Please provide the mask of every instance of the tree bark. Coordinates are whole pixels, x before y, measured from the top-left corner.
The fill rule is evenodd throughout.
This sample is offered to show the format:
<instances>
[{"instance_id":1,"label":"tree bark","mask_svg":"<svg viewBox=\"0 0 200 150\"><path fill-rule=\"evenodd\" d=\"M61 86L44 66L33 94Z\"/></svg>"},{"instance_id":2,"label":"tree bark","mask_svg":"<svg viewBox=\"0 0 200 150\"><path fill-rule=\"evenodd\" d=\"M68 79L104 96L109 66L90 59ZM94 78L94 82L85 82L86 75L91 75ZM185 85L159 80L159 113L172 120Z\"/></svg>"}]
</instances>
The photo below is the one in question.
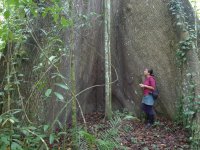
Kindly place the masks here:
<instances>
[{"instance_id":1,"label":"tree bark","mask_svg":"<svg viewBox=\"0 0 200 150\"><path fill-rule=\"evenodd\" d=\"M105 38L105 116L109 119L110 119L112 114L111 93L111 54L110 45L111 33L110 29L111 19L110 20L111 14L111 9L110 11L111 5L110 0L106 0L104 1L105 13L104 19L105 23L105 32L104 30Z\"/></svg>"},{"instance_id":2,"label":"tree bark","mask_svg":"<svg viewBox=\"0 0 200 150\"><path fill-rule=\"evenodd\" d=\"M73 139L73 147L75 150L78 149L77 144L77 131L76 133L77 125L77 112L76 95L76 75L75 70L76 72L75 65L75 32L74 34L75 30L74 25L72 25L70 32L70 64L70 76L71 88L72 102L71 106L72 112L72 126L74 130L72 137ZM70 0L69 3L69 10L70 16L74 23L74 18L73 20L74 14L74 4L73 0ZM68 114L68 109L67 112Z\"/></svg>"}]
</instances>

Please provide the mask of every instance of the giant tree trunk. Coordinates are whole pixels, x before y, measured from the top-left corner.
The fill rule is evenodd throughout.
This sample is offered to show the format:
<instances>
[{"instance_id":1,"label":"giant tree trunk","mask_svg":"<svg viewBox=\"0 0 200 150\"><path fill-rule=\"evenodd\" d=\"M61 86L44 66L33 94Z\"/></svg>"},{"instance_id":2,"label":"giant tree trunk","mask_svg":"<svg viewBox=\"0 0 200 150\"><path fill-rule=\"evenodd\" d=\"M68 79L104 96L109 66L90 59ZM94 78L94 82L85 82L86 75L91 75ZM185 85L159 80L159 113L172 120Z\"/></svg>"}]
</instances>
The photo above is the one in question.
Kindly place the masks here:
<instances>
[{"instance_id":1,"label":"giant tree trunk","mask_svg":"<svg viewBox=\"0 0 200 150\"><path fill-rule=\"evenodd\" d=\"M149 68L153 68L157 77L158 87L160 91L160 97L156 105L158 113L162 113L171 118L175 117L176 102L180 95L181 76L179 70L176 66L176 43L178 41L171 17L167 5L169 0L165 1L155 0L148 1L144 0L139 1L135 0L118 0L114 1L111 1L111 29L110 34L111 38L110 42L112 63L113 67L112 72L112 81L117 80L112 86L112 105L113 110L125 108L133 112L137 115L140 115L140 107L142 92L138 84L142 82L143 77L143 69L147 67ZM104 26L102 17L92 16L90 23L90 27L77 29L75 35L75 53L76 91L81 94L77 97L85 114L94 111L105 111L105 91L104 48ZM77 12L88 16L92 11L102 15L104 11L103 0L88 0L87 2L83 1L76 1L76 6ZM46 110L52 110L47 115L47 120L52 121L64 105L52 99L51 106ZM61 63L60 69L63 75L70 81L69 59L65 58ZM67 45L69 43L68 32L64 36ZM65 96L67 91L58 91ZM61 119L65 121L65 115L61 115ZM89 89L84 92L81 91L87 88Z\"/></svg>"},{"instance_id":2,"label":"giant tree trunk","mask_svg":"<svg viewBox=\"0 0 200 150\"><path fill-rule=\"evenodd\" d=\"M158 87L160 91L160 96L156 103L156 111L170 118L175 118L177 102L181 97L183 79L185 78L183 74L186 70L182 70L177 67L176 56L177 43L179 42L181 33L177 33L171 13L169 11L168 4L170 0L115 0L111 2L111 28L110 35L111 55L113 68L112 73L112 80L118 80L112 86L112 110L125 108L139 116L141 112L140 107L142 92L138 84L142 82L143 78L143 72L144 68L153 68L157 79ZM82 28L78 29L75 34L75 55L76 89L79 94L78 98L84 113L87 113L97 111L105 111L105 89L104 50L104 30L103 17L92 16L90 27ZM92 12L96 12L98 14L104 14L103 0L87 0L89 1L76 0L77 12L88 15ZM49 111L46 119L49 121L53 120L55 116L63 106L59 103L52 99ZM198 71L197 55L191 51L188 55L189 60L187 69L196 72ZM69 69L69 61L66 59L61 62L60 68L63 74L69 79L70 72ZM66 32L64 39L66 40L66 45L68 38L68 32ZM194 81L198 83L199 76L195 76ZM66 116L62 114L60 118L64 120ZM82 93L81 91L87 88L89 89ZM196 93L200 90L196 87ZM197 123L199 118L197 113ZM60 91L65 94L66 91ZM195 60L195 64L191 61ZM191 11L191 8L187 8Z\"/></svg>"},{"instance_id":3,"label":"giant tree trunk","mask_svg":"<svg viewBox=\"0 0 200 150\"><path fill-rule=\"evenodd\" d=\"M199 32L197 26L198 26L197 17L192 9L192 7L189 1L185 0L181 3L184 7L184 11L186 15L186 16L183 21L182 19L183 24L182 28L187 29L187 30L183 31L180 26L176 28L177 30L177 36L180 42L181 41L185 41L189 39L187 38L191 38L191 35L195 35L197 37L192 39L191 49L186 53L186 62L182 67L182 86L183 104L184 112L182 113L189 113L188 120L187 124L191 125L192 133L193 142L194 141L200 143L200 118L199 105L200 85L200 71L199 73L200 67L200 59L199 55L198 38ZM191 149L199 149L199 144L195 143L193 148ZM190 26L188 30L188 28L187 24L184 23L186 20ZM194 32L191 32L190 28L194 30Z\"/></svg>"}]
</instances>

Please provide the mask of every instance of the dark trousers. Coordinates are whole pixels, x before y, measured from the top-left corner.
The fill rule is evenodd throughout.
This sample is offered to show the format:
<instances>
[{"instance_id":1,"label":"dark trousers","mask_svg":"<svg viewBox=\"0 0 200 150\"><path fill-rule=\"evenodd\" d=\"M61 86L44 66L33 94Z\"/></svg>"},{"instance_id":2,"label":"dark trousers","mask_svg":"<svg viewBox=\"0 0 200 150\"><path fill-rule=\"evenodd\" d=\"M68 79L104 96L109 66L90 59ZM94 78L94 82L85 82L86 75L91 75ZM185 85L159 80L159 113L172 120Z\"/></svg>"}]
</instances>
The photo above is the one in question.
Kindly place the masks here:
<instances>
[{"instance_id":1,"label":"dark trousers","mask_svg":"<svg viewBox=\"0 0 200 150\"><path fill-rule=\"evenodd\" d=\"M147 105L143 103L142 104L142 109L146 115L147 124L148 123L153 124L154 123L155 113L153 106L154 105Z\"/></svg>"}]
</instances>

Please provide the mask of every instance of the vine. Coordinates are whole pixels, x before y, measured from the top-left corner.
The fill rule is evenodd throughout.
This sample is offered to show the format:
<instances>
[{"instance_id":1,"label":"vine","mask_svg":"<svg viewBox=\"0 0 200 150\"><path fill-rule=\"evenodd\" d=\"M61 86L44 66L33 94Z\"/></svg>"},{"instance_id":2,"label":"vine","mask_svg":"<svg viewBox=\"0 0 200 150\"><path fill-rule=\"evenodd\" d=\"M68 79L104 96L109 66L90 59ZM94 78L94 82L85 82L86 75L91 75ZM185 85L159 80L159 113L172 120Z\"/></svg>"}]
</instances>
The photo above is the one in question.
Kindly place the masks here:
<instances>
[{"instance_id":1,"label":"vine","mask_svg":"<svg viewBox=\"0 0 200 150\"><path fill-rule=\"evenodd\" d=\"M183 4L182 3L184 2L177 0L171 0L169 4L169 9L174 17L176 18L176 25L179 30L185 34L184 36L186 36L183 40L179 41L178 46L178 50L177 48L176 54L178 61L179 66L181 66L187 61L187 57L186 56L188 51L192 49L192 45L194 40L196 40L197 36L195 29L195 27L191 25L190 24L187 20L188 17L186 13L185 12Z\"/></svg>"}]
</instances>

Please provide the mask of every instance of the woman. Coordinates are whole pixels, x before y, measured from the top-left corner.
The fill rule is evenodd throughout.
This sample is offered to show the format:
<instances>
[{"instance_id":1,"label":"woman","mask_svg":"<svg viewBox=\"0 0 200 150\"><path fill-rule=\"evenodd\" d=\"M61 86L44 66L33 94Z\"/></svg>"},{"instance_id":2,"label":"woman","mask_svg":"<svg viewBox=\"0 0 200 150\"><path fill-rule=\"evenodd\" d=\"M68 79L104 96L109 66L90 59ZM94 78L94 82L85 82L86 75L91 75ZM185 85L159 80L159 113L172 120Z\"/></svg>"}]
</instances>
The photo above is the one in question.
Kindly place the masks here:
<instances>
[{"instance_id":1,"label":"woman","mask_svg":"<svg viewBox=\"0 0 200 150\"><path fill-rule=\"evenodd\" d=\"M146 69L144 70L145 80L143 84L139 84L142 89L143 87L143 93L142 106L142 110L145 112L147 120L147 127L151 127L149 126L153 125L154 121L155 112L153 108L154 101L153 97L150 93L153 91L154 91L156 83L155 82L154 76L153 74L153 70L151 69Z\"/></svg>"}]
</instances>

